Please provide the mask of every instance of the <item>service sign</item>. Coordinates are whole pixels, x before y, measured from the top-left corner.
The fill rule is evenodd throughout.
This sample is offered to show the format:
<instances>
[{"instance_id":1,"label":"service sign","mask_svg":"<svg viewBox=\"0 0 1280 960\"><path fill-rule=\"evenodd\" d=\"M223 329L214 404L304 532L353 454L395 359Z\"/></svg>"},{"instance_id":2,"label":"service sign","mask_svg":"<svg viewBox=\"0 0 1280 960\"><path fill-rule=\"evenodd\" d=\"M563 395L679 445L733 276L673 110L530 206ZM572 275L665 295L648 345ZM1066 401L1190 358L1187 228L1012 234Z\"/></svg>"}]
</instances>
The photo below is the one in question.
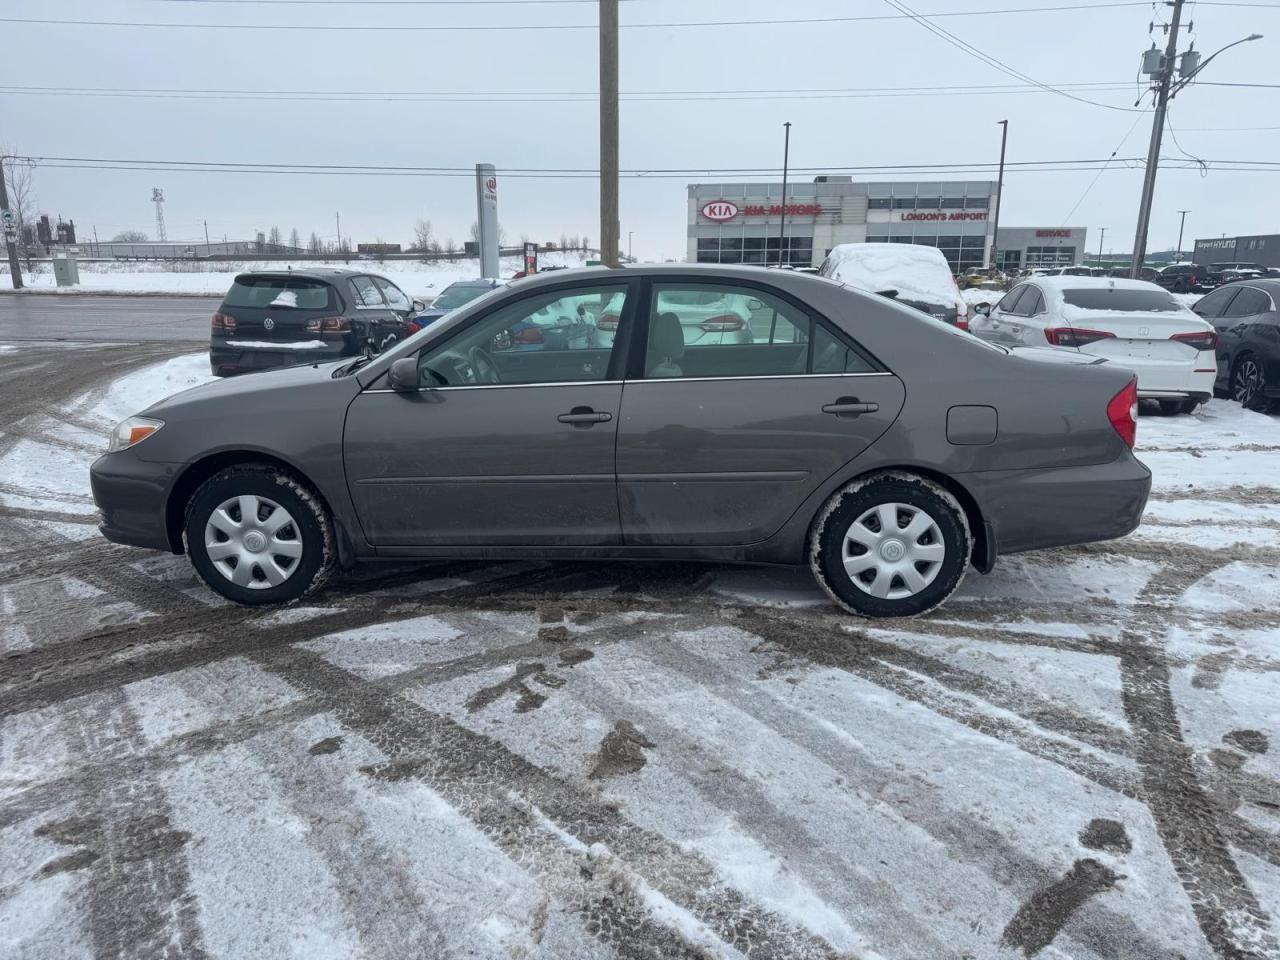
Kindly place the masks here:
<instances>
[{"instance_id":1,"label":"service sign","mask_svg":"<svg viewBox=\"0 0 1280 960\"><path fill-rule=\"evenodd\" d=\"M1071 229L1037 229L1035 233L1037 238L1070 238L1074 235Z\"/></svg>"},{"instance_id":2,"label":"service sign","mask_svg":"<svg viewBox=\"0 0 1280 960\"><path fill-rule=\"evenodd\" d=\"M701 213L703 217L714 222L726 222L735 218L739 213L739 207L733 202L722 200L706 202L701 208Z\"/></svg>"}]
</instances>

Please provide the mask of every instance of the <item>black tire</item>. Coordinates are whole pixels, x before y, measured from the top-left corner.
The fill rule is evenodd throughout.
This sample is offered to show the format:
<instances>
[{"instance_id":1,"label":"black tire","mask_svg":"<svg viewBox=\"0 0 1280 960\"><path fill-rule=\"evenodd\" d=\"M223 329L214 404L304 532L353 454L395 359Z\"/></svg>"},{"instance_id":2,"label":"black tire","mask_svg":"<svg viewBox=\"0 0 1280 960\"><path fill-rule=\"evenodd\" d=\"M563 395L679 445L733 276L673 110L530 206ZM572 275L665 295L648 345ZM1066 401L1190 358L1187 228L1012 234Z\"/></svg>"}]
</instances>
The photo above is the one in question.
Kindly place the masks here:
<instances>
[{"instance_id":1,"label":"black tire","mask_svg":"<svg viewBox=\"0 0 1280 960\"><path fill-rule=\"evenodd\" d=\"M1192 413L1200 403L1192 398L1182 399L1162 399L1158 401L1160 413L1166 416L1172 416Z\"/></svg>"},{"instance_id":2,"label":"black tire","mask_svg":"<svg viewBox=\"0 0 1280 960\"><path fill-rule=\"evenodd\" d=\"M1244 408L1252 411L1265 412L1269 405L1266 395L1267 386L1263 364L1251 354L1247 353L1240 356L1233 365L1229 388L1231 398L1241 403Z\"/></svg>"},{"instance_id":3,"label":"black tire","mask_svg":"<svg viewBox=\"0 0 1280 960\"><path fill-rule=\"evenodd\" d=\"M216 474L199 487L188 504L184 528L187 552L197 573L212 590L242 605L268 605L292 602L318 589L333 572L336 550L331 521L319 497L284 471L262 464L233 466ZM209 554L224 543L236 544L212 526L214 511L240 496L266 501L248 526L256 530L258 522L268 526L277 508L283 508L290 522L271 535L260 529L264 546L251 555L241 550L237 556L214 559ZM236 583L231 579L247 555L251 560L246 566L249 586ZM235 507L223 514L223 523L244 524L244 513ZM270 586L265 564L271 563L276 577L284 566L283 581ZM301 553L296 557L274 554L270 548L273 542L291 550Z\"/></svg>"},{"instance_id":4,"label":"black tire","mask_svg":"<svg viewBox=\"0 0 1280 960\"><path fill-rule=\"evenodd\" d=\"M856 480L833 495L815 520L810 532L809 549L810 566L819 584L841 608L861 616L879 618L916 616L937 607L957 589L968 567L972 549L972 537L965 512L953 495L936 483L916 475L894 471ZM920 561L912 565L918 577L927 581L923 587L905 596L875 596L870 591L879 581L881 567L888 569L894 561L890 559L856 575L866 586L855 585L855 575L845 570L846 558L855 563L859 556L873 557L872 549L853 542L848 535L865 515L891 503L906 508L893 517L905 534L900 521L913 511L927 515L933 525L910 543L909 538L890 537L913 550L927 550L937 543L944 548L940 560ZM912 589L898 572L889 577L887 594ZM877 537L864 523L861 530ZM898 560L898 569L909 560Z\"/></svg>"}]
</instances>

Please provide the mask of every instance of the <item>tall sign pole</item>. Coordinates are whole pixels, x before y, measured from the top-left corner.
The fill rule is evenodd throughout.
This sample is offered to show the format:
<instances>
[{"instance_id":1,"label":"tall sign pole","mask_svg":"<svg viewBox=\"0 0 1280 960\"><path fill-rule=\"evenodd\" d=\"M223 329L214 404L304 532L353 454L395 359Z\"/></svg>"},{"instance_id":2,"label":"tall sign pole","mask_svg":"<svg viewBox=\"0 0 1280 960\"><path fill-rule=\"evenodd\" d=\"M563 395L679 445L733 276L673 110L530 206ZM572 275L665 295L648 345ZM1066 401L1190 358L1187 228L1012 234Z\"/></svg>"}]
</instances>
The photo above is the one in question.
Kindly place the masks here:
<instances>
[{"instance_id":1,"label":"tall sign pole","mask_svg":"<svg viewBox=\"0 0 1280 960\"><path fill-rule=\"evenodd\" d=\"M998 246L998 232L1003 191L1003 181L1007 141L1008 121L1003 119L997 123L1002 126L1002 134L996 198L992 230L991 254L985 266L989 267L994 266L1000 270Z\"/></svg>"},{"instance_id":2,"label":"tall sign pole","mask_svg":"<svg viewBox=\"0 0 1280 960\"><path fill-rule=\"evenodd\" d=\"M13 290L23 289L21 269L16 245L17 225L16 214L9 209L7 190L4 171L4 157L0 157L0 228L3 232L9 264Z\"/></svg>"},{"instance_id":3,"label":"tall sign pole","mask_svg":"<svg viewBox=\"0 0 1280 960\"><path fill-rule=\"evenodd\" d=\"M497 186L496 171L493 164L482 163L476 165L476 176L478 239L481 273L482 278L495 279L499 277L499 235L497 211Z\"/></svg>"},{"instance_id":4,"label":"tall sign pole","mask_svg":"<svg viewBox=\"0 0 1280 960\"><path fill-rule=\"evenodd\" d=\"M785 230L789 160L789 134L791 122L784 122L784 158L781 205L780 226L779 266L789 261L789 254L786 250L786 234Z\"/></svg>"},{"instance_id":5,"label":"tall sign pole","mask_svg":"<svg viewBox=\"0 0 1280 960\"><path fill-rule=\"evenodd\" d=\"M605 266L619 267L619 221L618 78L618 0L599 0L599 47L600 175L601 261Z\"/></svg>"},{"instance_id":6,"label":"tall sign pole","mask_svg":"<svg viewBox=\"0 0 1280 960\"><path fill-rule=\"evenodd\" d=\"M1157 95L1138 217L1130 276L1138 279L1145 259L1154 189L1172 78L1174 73L1177 43L1184 0L1172 0L1173 7L1164 59L1157 76Z\"/></svg>"}]
</instances>

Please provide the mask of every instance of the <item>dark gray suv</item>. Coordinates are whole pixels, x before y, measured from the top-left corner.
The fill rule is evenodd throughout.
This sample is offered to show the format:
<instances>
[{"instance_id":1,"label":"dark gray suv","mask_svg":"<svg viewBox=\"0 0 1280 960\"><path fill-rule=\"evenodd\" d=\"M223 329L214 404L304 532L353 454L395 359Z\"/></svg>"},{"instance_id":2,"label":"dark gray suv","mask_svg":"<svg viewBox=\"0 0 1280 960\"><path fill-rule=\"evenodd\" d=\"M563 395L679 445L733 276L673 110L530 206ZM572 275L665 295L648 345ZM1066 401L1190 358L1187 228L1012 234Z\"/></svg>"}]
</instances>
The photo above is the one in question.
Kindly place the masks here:
<instances>
[{"instance_id":1,"label":"dark gray suv","mask_svg":"<svg viewBox=\"0 0 1280 960\"><path fill-rule=\"evenodd\" d=\"M220 594L247 605L293 601L317 587L333 569L364 561L443 557L674 558L810 565L823 587L844 608L869 616L912 615L936 606L955 589L969 566L989 572L998 554L1122 536L1138 526L1151 475L1132 455L1137 390L1131 374L1105 362L1051 363L1013 355L906 307L813 276L740 267L662 266L556 272L493 291L377 357L311 365L196 387L118 425L110 451L92 466L92 485L108 540L188 554L201 577ZM750 341L688 342L678 304L715 295L753 300ZM592 318L608 317L617 334L528 351L514 335L537 316L572 306Z\"/></svg>"}]
</instances>

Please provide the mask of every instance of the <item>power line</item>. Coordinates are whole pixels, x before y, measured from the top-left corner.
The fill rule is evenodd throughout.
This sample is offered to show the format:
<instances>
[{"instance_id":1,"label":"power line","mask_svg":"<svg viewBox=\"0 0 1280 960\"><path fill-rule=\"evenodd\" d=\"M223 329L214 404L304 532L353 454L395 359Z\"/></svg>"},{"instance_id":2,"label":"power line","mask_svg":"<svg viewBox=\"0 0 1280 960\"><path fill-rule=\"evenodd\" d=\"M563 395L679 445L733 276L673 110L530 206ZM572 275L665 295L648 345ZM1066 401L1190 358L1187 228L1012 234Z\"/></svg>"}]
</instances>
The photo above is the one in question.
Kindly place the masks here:
<instances>
[{"instance_id":1,"label":"power line","mask_svg":"<svg viewBox=\"0 0 1280 960\"><path fill-rule=\"evenodd\" d=\"M393 25L365 24L338 25L305 23L282 24L200 23L0 17L0 22L8 23L71 26L228 30L302 31L445 32L454 31L471 32L549 30L597 30L596 23L570 24ZM636 29L778 25L809 25L918 19L917 14L859 16L634 23L620 24L620 29ZM1121 0L1112 3L1064 4L1048 7L1031 7L942 12L927 15L933 17L987 16L1136 7L1147 6L1142 0Z\"/></svg>"},{"instance_id":2,"label":"power line","mask_svg":"<svg viewBox=\"0 0 1280 960\"><path fill-rule=\"evenodd\" d=\"M442 93L403 91L257 91L241 90L45 87L0 85L0 94L31 96L62 96L116 99L143 99L209 101L345 102L522 103L597 103L594 92L559 91L461 92ZM748 91L717 90L705 91L653 91L622 94L621 98L629 102L729 102L740 101L868 99L929 96L981 96L1048 92L1037 85L978 85L940 90L935 87L836 88L806 90ZM1104 92L1128 90L1128 83L1083 83L1062 85L1067 88Z\"/></svg>"},{"instance_id":3,"label":"power line","mask_svg":"<svg viewBox=\"0 0 1280 960\"><path fill-rule=\"evenodd\" d=\"M898 0L885 0L891 7L905 14L912 20L946 42L979 61L1017 79L1027 82L1069 99L1107 109L1125 112L1133 112L1133 108L1122 107L1091 100L1072 94L1039 81L1019 71L993 56L986 53L934 23L923 15L917 13Z\"/></svg>"}]
</instances>

